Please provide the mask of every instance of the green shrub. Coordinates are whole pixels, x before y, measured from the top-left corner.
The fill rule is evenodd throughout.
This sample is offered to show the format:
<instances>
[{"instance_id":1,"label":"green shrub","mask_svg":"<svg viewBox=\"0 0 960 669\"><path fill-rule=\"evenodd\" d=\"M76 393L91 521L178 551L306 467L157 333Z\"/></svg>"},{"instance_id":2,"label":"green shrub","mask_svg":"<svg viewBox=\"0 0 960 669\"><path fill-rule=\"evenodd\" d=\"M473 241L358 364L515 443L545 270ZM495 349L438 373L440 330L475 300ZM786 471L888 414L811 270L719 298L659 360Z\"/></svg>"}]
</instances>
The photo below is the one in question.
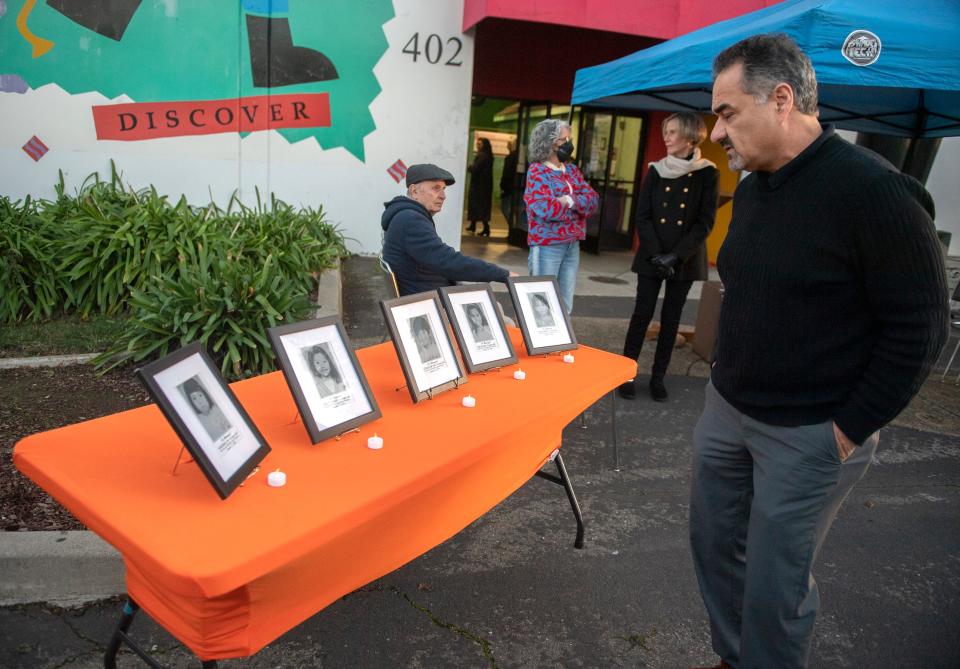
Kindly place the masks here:
<instances>
[{"instance_id":1,"label":"green shrub","mask_svg":"<svg viewBox=\"0 0 960 669\"><path fill-rule=\"evenodd\" d=\"M66 283L66 310L76 312L85 317L93 312L112 313L125 308L133 290L143 290L152 279L177 262L181 247L193 241L203 242L208 236L210 224L204 209L196 210L182 198L173 206L152 187L137 191L125 190L114 168L110 181L101 181L96 173L87 178L76 197L65 197L58 188L58 200L48 208L48 216L70 234L61 240L59 269Z\"/></svg>"},{"instance_id":2,"label":"green shrub","mask_svg":"<svg viewBox=\"0 0 960 669\"><path fill-rule=\"evenodd\" d=\"M274 366L272 349L266 335L266 328L288 321L292 322L307 317L310 307L306 284L280 272L273 255L268 253L262 263L250 261L254 254L237 256L222 246L209 249L198 243L179 264L176 270L157 277L142 290L134 290L131 302L132 317L115 345L93 361L103 372L127 360L142 361L162 356L198 339L220 364L221 370L229 380L273 370Z\"/></svg>"},{"instance_id":3,"label":"green shrub","mask_svg":"<svg viewBox=\"0 0 960 669\"><path fill-rule=\"evenodd\" d=\"M125 188L114 166L109 181L102 181L96 173L86 179L74 198L65 194L62 174L54 201L0 202L0 277L3 281L0 321L42 320L62 311L87 317L94 313L130 312L124 328L108 351L94 361L102 372L126 360L143 361L157 357L199 339L221 363L224 374L232 379L273 369L273 354L265 334L266 327L307 317L316 275L346 254L343 237L336 227L327 223L322 208L299 210L272 196L266 205L258 198L256 207L244 206L235 195L224 210L213 204L194 208L183 197L174 205L153 187L137 190Z\"/></svg>"},{"instance_id":4,"label":"green shrub","mask_svg":"<svg viewBox=\"0 0 960 669\"><path fill-rule=\"evenodd\" d=\"M38 203L29 197L23 202L13 202L6 196L0 198L0 322L12 323L21 321L36 322L49 318L62 309L64 293L57 269L58 257L51 227L38 210Z\"/></svg>"}]
</instances>

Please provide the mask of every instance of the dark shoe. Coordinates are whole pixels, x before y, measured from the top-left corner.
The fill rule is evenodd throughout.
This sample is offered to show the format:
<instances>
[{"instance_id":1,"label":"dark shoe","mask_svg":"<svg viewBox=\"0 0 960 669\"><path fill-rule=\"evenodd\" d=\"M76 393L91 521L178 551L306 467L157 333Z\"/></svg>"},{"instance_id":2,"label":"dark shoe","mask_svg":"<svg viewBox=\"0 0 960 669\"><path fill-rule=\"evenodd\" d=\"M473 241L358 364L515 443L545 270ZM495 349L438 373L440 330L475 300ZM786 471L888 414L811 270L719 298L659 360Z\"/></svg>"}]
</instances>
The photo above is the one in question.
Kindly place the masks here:
<instances>
[{"instance_id":1,"label":"dark shoe","mask_svg":"<svg viewBox=\"0 0 960 669\"><path fill-rule=\"evenodd\" d=\"M288 19L284 17L262 17L248 14L246 17L253 83L255 87L277 87L303 83L318 82L338 79L339 75L333 63L321 52L308 48L293 45Z\"/></svg>"},{"instance_id":2,"label":"dark shoe","mask_svg":"<svg viewBox=\"0 0 960 669\"><path fill-rule=\"evenodd\" d=\"M649 384L649 388L650 394L653 400L659 402L665 402L668 398L668 393L663 382L662 377L651 377Z\"/></svg>"},{"instance_id":3,"label":"dark shoe","mask_svg":"<svg viewBox=\"0 0 960 669\"><path fill-rule=\"evenodd\" d=\"M476 232L476 224L472 221L466 229L467 232L474 233Z\"/></svg>"},{"instance_id":4,"label":"dark shoe","mask_svg":"<svg viewBox=\"0 0 960 669\"><path fill-rule=\"evenodd\" d=\"M719 664L708 667L694 667L690 669L733 669L729 664L721 660Z\"/></svg>"},{"instance_id":5,"label":"dark shoe","mask_svg":"<svg viewBox=\"0 0 960 669\"><path fill-rule=\"evenodd\" d=\"M482 236L489 237L490 235L490 231L489 226L487 222L483 222L483 230L479 233L481 237Z\"/></svg>"},{"instance_id":6,"label":"dark shoe","mask_svg":"<svg viewBox=\"0 0 960 669\"><path fill-rule=\"evenodd\" d=\"M634 381L630 381L620 385L617 390L618 394L625 399L634 399L636 396L636 387Z\"/></svg>"}]
</instances>

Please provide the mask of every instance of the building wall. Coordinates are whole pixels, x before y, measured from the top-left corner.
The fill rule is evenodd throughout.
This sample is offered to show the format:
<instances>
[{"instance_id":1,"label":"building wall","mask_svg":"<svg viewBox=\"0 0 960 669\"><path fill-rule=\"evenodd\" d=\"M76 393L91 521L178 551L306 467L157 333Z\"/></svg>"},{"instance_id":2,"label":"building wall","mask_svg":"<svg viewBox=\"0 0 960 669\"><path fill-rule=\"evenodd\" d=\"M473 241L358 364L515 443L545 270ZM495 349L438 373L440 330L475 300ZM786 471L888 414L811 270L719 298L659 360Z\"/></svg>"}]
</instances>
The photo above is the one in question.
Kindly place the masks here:
<instances>
[{"instance_id":1,"label":"building wall","mask_svg":"<svg viewBox=\"0 0 960 669\"><path fill-rule=\"evenodd\" d=\"M294 205L322 206L349 238L351 251L378 252L382 203L403 192L402 165L435 161L459 177L437 222L442 237L458 246L473 63L473 37L461 33L462 4L419 0L326 0L322 3L293 0L122 1L110 3L110 15L81 0L56 0L50 3L8 0L0 6L0 195L52 197L61 170L71 190L93 172L109 175L111 160L134 187L155 186L159 192L203 205L212 199L224 206L234 193L248 206L269 192ZM269 73L259 57L268 23L276 67ZM283 33L288 27L291 38L284 46Z\"/></svg>"},{"instance_id":2,"label":"building wall","mask_svg":"<svg viewBox=\"0 0 960 669\"><path fill-rule=\"evenodd\" d=\"M927 182L927 187L934 199L937 212L936 224L938 229L952 232L949 254L953 256L960 256L960 187L960 137L943 138Z\"/></svg>"}]
</instances>

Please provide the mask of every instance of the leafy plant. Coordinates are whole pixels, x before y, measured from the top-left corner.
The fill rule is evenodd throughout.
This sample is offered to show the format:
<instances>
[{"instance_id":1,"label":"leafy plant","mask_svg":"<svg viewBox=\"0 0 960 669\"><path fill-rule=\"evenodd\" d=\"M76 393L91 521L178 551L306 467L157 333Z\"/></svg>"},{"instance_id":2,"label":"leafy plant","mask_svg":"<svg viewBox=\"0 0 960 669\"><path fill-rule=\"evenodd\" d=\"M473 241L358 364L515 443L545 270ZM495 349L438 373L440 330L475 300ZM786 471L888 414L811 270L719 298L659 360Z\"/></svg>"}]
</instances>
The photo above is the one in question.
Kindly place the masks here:
<instances>
[{"instance_id":1,"label":"leafy plant","mask_svg":"<svg viewBox=\"0 0 960 669\"><path fill-rule=\"evenodd\" d=\"M103 372L127 360L140 361L161 356L198 339L220 363L221 369L227 378L234 379L271 370L274 364L272 349L266 337L266 328L287 321L294 321L307 316L310 305L305 287L279 271L272 253L259 265L235 256L223 247L210 249L198 243L180 263L177 270L155 278L144 290L134 290L131 302L133 316L115 346L93 361Z\"/></svg>"},{"instance_id":2,"label":"leafy plant","mask_svg":"<svg viewBox=\"0 0 960 669\"><path fill-rule=\"evenodd\" d=\"M38 203L29 197L23 202L13 202L7 197L0 197L0 322L37 322L51 317L62 307L63 293L56 269L56 254L50 227L38 211Z\"/></svg>"},{"instance_id":3,"label":"leafy plant","mask_svg":"<svg viewBox=\"0 0 960 669\"><path fill-rule=\"evenodd\" d=\"M61 311L87 318L96 313L131 312L124 328L108 351L94 362L104 372L127 358L142 362L198 339L221 361L224 374L232 379L272 369L273 355L264 331L278 322L303 318L309 311L309 295L318 273L346 254L344 239L337 227L327 223L322 208L297 209L272 195L265 204L257 191L257 206L245 206L235 194L224 210L212 203L204 207L191 206L182 196L175 204L153 187L136 190L124 186L113 163L109 181L95 173L86 178L75 196L66 195L62 173L52 201L28 199L23 203L0 199L0 278L2 282L0 321L44 320Z\"/></svg>"}]
</instances>

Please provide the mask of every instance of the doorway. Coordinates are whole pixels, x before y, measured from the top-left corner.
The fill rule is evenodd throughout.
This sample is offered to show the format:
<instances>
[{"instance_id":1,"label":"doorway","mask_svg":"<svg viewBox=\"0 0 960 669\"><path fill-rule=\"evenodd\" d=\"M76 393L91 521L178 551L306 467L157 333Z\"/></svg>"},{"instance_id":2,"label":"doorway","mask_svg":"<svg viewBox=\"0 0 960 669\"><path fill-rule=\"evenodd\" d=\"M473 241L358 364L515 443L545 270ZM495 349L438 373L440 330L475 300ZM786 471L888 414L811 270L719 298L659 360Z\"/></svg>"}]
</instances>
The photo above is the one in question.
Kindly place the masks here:
<instances>
[{"instance_id":1,"label":"doorway","mask_svg":"<svg viewBox=\"0 0 960 669\"><path fill-rule=\"evenodd\" d=\"M585 178L599 195L599 208L587 221L586 239L581 247L586 251L599 254L602 250L630 250L633 241L636 198L640 185L641 166L646 137L646 124L644 116L582 110L578 113L581 139L578 145L579 163Z\"/></svg>"}]
</instances>

